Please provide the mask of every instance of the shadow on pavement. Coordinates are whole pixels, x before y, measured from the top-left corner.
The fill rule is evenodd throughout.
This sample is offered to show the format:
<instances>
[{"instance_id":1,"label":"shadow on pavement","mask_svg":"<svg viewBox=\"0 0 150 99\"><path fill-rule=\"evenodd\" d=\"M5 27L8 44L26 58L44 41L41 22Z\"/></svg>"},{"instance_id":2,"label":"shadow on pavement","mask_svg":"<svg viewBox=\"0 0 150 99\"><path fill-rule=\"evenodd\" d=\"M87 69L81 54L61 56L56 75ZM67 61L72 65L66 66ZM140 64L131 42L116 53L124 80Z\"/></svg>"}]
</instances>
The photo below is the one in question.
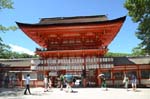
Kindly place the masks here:
<instances>
[{"instance_id":1,"label":"shadow on pavement","mask_svg":"<svg viewBox=\"0 0 150 99\"><path fill-rule=\"evenodd\" d=\"M73 91L70 93L78 93L78 91Z\"/></svg>"},{"instance_id":2,"label":"shadow on pavement","mask_svg":"<svg viewBox=\"0 0 150 99\"><path fill-rule=\"evenodd\" d=\"M23 89L17 88L0 88L0 96L18 96L19 94L20 92L20 95L23 91Z\"/></svg>"},{"instance_id":3,"label":"shadow on pavement","mask_svg":"<svg viewBox=\"0 0 150 99\"><path fill-rule=\"evenodd\" d=\"M136 90L133 92L141 92L141 90Z\"/></svg>"}]
</instances>

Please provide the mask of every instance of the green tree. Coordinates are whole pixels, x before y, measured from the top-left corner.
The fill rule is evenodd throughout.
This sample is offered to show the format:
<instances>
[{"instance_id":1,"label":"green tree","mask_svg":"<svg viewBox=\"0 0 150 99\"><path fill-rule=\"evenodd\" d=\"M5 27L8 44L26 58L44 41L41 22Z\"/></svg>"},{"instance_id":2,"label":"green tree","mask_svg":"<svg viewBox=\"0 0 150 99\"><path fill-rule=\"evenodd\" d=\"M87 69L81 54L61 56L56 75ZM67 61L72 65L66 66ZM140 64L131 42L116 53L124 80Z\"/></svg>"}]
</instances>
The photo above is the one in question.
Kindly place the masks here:
<instances>
[{"instance_id":1,"label":"green tree","mask_svg":"<svg viewBox=\"0 0 150 99\"><path fill-rule=\"evenodd\" d=\"M0 58L7 59L12 59L16 58L14 59L21 58L37 58L39 57L35 55L31 55L24 53L13 52L9 50L4 50L3 53L0 53Z\"/></svg>"},{"instance_id":2,"label":"green tree","mask_svg":"<svg viewBox=\"0 0 150 99\"><path fill-rule=\"evenodd\" d=\"M144 50L141 50L139 46L132 49L132 56L136 56L145 55L145 54Z\"/></svg>"},{"instance_id":3,"label":"green tree","mask_svg":"<svg viewBox=\"0 0 150 99\"><path fill-rule=\"evenodd\" d=\"M5 58L5 56L6 56L8 52L10 47L7 45L6 45L3 43L1 37L0 40L0 58Z\"/></svg>"},{"instance_id":4,"label":"green tree","mask_svg":"<svg viewBox=\"0 0 150 99\"><path fill-rule=\"evenodd\" d=\"M139 25L135 34L136 34L137 38L141 40L141 43L134 49L133 50L133 51L137 51L137 47L138 48L141 50L141 53L148 54L150 55L150 0L126 0L126 3L125 1L124 6L128 11L129 16L132 17L133 22L135 22L139 24ZM138 51L139 53L139 50Z\"/></svg>"},{"instance_id":5,"label":"green tree","mask_svg":"<svg viewBox=\"0 0 150 99\"><path fill-rule=\"evenodd\" d=\"M21 53L19 53L10 51L10 47L8 45L4 44L2 39L0 36L0 58L6 58L4 59L15 58L36 58L37 57L35 54L35 56L24 53L19 54ZM2 11L4 9L13 9L13 4L12 0L0 0L0 11ZM7 31L12 30L14 31L18 28L15 26L6 27L1 24L0 25L0 33L3 33Z\"/></svg>"},{"instance_id":6,"label":"green tree","mask_svg":"<svg viewBox=\"0 0 150 99\"><path fill-rule=\"evenodd\" d=\"M10 0L0 0L0 11L3 9L13 9L13 2ZM17 29L16 26L14 26L6 27L0 24L0 31L4 32L10 30L16 30Z\"/></svg>"},{"instance_id":7,"label":"green tree","mask_svg":"<svg viewBox=\"0 0 150 99\"><path fill-rule=\"evenodd\" d=\"M8 45L4 44L2 39L0 36L0 58L1 58L5 57L3 58L7 57L9 52L8 51L10 47ZM10 0L0 0L0 11L2 11L2 9L13 9L13 2ZM17 29L17 27L15 26L6 27L1 24L0 25L0 33L2 33L6 31L13 30L13 31Z\"/></svg>"},{"instance_id":8,"label":"green tree","mask_svg":"<svg viewBox=\"0 0 150 99\"><path fill-rule=\"evenodd\" d=\"M12 4L13 6L13 2L10 0L0 0L0 11L2 9L9 8L7 9L12 9L13 8Z\"/></svg>"}]
</instances>

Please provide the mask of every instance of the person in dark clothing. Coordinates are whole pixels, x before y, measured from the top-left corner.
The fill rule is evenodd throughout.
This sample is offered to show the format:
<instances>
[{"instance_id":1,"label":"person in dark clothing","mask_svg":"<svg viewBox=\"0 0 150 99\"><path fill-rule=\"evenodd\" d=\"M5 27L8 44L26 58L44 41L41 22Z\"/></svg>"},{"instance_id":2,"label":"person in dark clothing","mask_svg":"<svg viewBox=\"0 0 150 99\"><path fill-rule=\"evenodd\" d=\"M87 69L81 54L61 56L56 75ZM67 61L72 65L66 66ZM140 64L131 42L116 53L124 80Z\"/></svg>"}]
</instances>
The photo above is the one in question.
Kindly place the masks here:
<instances>
[{"instance_id":1,"label":"person in dark clothing","mask_svg":"<svg viewBox=\"0 0 150 99\"><path fill-rule=\"evenodd\" d=\"M133 91L136 91L137 84L136 86L137 83L137 80L135 75L132 75L131 78L131 80Z\"/></svg>"},{"instance_id":2,"label":"person in dark clothing","mask_svg":"<svg viewBox=\"0 0 150 99\"><path fill-rule=\"evenodd\" d=\"M9 76L7 75L4 80L5 89L6 88L8 88L9 84Z\"/></svg>"},{"instance_id":3,"label":"person in dark clothing","mask_svg":"<svg viewBox=\"0 0 150 99\"><path fill-rule=\"evenodd\" d=\"M106 91L107 89L106 80L105 76L101 76L101 88L105 88Z\"/></svg>"},{"instance_id":4,"label":"person in dark clothing","mask_svg":"<svg viewBox=\"0 0 150 99\"><path fill-rule=\"evenodd\" d=\"M28 73L25 81L26 84L26 88L24 92L24 95L28 94L26 93L28 89L28 91L31 96L30 87L30 75Z\"/></svg>"},{"instance_id":5,"label":"person in dark clothing","mask_svg":"<svg viewBox=\"0 0 150 99\"><path fill-rule=\"evenodd\" d=\"M63 90L64 80L64 75L62 73L60 76L60 90L62 91Z\"/></svg>"}]
</instances>

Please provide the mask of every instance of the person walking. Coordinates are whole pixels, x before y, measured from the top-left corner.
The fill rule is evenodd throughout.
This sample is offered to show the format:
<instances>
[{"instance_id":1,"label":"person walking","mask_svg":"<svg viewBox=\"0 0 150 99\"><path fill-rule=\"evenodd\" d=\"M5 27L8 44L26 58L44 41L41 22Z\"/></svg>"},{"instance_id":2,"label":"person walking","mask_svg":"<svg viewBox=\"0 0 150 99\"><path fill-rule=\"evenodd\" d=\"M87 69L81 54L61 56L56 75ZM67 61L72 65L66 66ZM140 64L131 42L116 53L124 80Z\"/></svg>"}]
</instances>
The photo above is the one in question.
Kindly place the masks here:
<instances>
[{"instance_id":1,"label":"person walking","mask_svg":"<svg viewBox=\"0 0 150 99\"><path fill-rule=\"evenodd\" d=\"M60 76L60 90L62 91L63 90L64 80L64 75L62 73Z\"/></svg>"},{"instance_id":2,"label":"person walking","mask_svg":"<svg viewBox=\"0 0 150 99\"><path fill-rule=\"evenodd\" d=\"M31 96L30 87L30 74L27 74L25 82L26 84L26 88L24 92L24 95L27 95L27 89L29 93Z\"/></svg>"},{"instance_id":3,"label":"person walking","mask_svg":"<svg viewBox=\"0 0 150 99\"><path fill-rule=\"evenodd\" d=\"M64 75L66 87L66 92L73 92L72 86L73 80L73 75L69 74L65 74L67 75Z\"/></svg>"}]
</instances>

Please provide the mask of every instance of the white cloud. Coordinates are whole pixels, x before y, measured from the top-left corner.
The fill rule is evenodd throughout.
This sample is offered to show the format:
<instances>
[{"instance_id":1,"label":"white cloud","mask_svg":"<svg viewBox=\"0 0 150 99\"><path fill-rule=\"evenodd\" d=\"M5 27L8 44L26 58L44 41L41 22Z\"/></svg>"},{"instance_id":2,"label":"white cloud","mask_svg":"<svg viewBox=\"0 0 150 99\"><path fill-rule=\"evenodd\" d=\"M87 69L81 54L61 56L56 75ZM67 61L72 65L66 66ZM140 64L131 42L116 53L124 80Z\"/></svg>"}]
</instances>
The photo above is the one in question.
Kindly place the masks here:
<instances>
[{"instance_id":1,"label":"white cloud","mask_svg":"<svg viewBox=\"0 0 150 99\"><path fill-rule=\"evenodd\" d=\"M30 50L17 45L9 44L9 46L10 46L12 51L20 53L26 53L30 55L34 55L34 52Z\"/></svg>"}]
</instances>

